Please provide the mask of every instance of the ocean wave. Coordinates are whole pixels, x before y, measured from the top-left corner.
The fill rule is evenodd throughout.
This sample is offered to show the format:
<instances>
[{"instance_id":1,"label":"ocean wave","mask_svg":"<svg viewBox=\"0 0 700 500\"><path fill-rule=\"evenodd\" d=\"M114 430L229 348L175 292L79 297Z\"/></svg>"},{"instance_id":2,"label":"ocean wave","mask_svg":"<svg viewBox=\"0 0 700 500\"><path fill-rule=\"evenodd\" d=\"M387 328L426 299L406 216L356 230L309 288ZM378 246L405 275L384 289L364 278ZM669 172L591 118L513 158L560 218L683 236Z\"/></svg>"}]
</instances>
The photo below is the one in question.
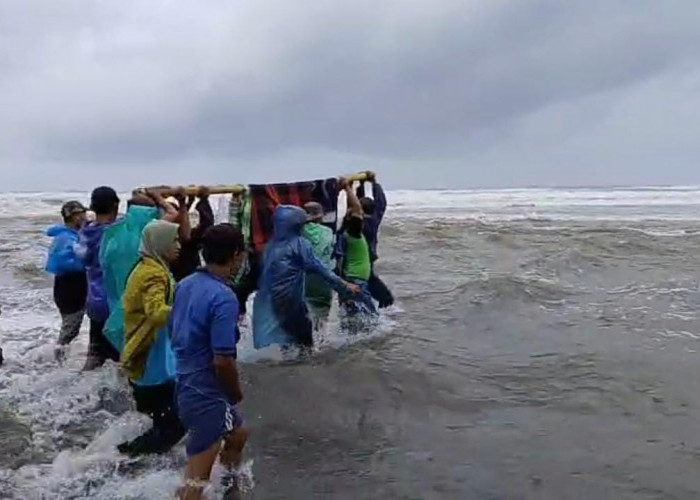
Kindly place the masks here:
<instances>
[{"instance_id":1,"label":"ocean wave","mask_svg":"<svg viewBox=\"0 0 700 500\"><path fill-rule=\"evenodd\" d=\"M689 187L663 188L509 189L479 189L430 191L426 190L396 190L387 192L390 217L444 218L448 219L481 218L496 220L617 220L622 221L659 220L700 220L700 189ZM59 219L58 208L65 200L76 199L87 204L89 197L89 192L0 193L0 218L9 219L20 214L25 217L43 217L53 221ZM225 196L213 196L213 201L219 219L225 217L227 210ZM129 193L121 193L122 200L127 200ZM341 199L341 210L344 203ZM123 201L122 210L126 207Z\"/></svg>"},{"instance_id":2,"label":"ocean wave","mask_svg":"<svg viewBox=\"0 0 700 500\"><path fill-rule=\"evenodd\" d=\"M517 300L552 305L562 305L565 299L575 293L572 289L559 282L541 277L529 275L501 274L485 274L479 277L462 282L448 289L427 291L417 295L410 295L406 298L418 298L425 295L457 295L468 298L472 303L480 304L497 300Z\"/></svg>"}]
</instances>

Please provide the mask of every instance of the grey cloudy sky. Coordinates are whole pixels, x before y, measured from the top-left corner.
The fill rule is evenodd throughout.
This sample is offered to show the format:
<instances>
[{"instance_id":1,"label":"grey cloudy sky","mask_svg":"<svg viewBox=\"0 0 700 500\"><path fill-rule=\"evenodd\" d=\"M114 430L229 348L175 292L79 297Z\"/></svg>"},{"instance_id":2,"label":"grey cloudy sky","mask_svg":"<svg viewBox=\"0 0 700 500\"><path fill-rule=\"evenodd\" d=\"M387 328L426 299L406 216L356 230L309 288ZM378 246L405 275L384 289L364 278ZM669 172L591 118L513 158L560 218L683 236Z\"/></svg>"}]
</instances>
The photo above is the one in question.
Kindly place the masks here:
<instances>
[{"instance_id":1,"label":"grey cloudy sky","mask_svg":"<svg viewBox=\"0 0 700 500\"><path fill-rule=\"evenodd\" d=\"M0 189L62 189L107 183L123 188L152 183L286 181L374 168L389 187L447 187L628 184L700 184L700 0L336 0L200 0L196 2L97 0L0 0Z\"/></svg>"}]
</instances>

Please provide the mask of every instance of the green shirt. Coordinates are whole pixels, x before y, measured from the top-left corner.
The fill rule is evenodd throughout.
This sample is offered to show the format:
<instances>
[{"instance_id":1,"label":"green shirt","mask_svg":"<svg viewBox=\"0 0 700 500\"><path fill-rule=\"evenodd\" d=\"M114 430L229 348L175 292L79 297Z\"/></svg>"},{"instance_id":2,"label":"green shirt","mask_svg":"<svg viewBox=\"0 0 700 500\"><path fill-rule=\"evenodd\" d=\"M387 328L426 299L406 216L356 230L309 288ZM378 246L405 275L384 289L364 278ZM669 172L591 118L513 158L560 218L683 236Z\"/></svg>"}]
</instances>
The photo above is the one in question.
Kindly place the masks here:
<instances>
[{"instance_id":1,"label":"green shirt","mask_svg":"<svg viewBox=\"0 0 700 500\"><path fill-rule=\"evenodd\" d=\"M352 278L368 282L371 274L371 264L369 246L365 237L356 238L346 234L346 249L344 269L344 273L347 278Z\"/></svg>"}]
</instances>

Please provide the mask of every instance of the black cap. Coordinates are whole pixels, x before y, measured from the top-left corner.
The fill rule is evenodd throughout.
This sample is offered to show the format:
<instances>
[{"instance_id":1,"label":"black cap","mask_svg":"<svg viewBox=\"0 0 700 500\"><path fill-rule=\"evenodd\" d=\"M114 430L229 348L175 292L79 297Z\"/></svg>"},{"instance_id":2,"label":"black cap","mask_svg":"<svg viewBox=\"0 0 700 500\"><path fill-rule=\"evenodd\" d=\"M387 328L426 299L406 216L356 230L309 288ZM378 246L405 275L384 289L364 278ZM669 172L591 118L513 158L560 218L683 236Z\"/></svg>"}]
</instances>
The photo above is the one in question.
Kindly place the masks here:
<instances>
[{"instance_id":1,"label":"black cap","mask_svg":"<svg viewBox=\"0 0 700 500\"><path fill-rule=\"evenodd\" d=\"M76 201L68 201L62 206L61 210L61 214L64 220L67 220L74 215L81 213L85 213L87 210L80 202Z\"/></svg>"},{"instance_id":2,"label":"black cap","mask_svg":"<svg viewBox=\"0 0 700 500\"><path fill-rule=\"evenodd\" d=\"M93 190L91 197L91 210L97 212L101 212L109 209L120 202L120 200L116 192L112 187L102 186Z\"/></svg>"}]
</instances>

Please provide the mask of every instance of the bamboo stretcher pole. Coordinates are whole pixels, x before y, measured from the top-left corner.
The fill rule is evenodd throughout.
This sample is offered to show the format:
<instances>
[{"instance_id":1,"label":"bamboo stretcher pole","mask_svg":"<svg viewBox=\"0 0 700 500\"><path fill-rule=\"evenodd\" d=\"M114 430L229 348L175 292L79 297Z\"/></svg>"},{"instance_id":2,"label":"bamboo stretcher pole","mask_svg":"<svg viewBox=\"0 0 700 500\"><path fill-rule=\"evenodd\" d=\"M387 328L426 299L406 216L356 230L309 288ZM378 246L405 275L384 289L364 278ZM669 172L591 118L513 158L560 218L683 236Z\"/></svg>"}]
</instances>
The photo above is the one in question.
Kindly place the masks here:
<instances>
[{"instance_id":1,"label":"bamboo stretcher pole","mask_svg":"<svg viewBox=\"0 0 700 500\"><path fill-rule=\"evenodd\" d=\"M178 192L180 189L184 189L186 196L197 196L200 190L200 186L190 185L192 186L161 186L145 187L134 189L132 195L143 195L147 191L158 191L163 197L171 196ZM232 194L242 194L246 192L246 185L220 185L208 186L211 195ZM345 179L351 182L363 182L367 180L368 176L367 172L360 173L344 176Z\"/></svg>"},{"instance_id":2,"label":"bamboo stretcher pole","mask_svg":"<svg viewBox=\"0 0 700 500\"><path fill-rule=\"evenodd\" d=\"M200 191L200 186L190 185L192 186L158 186L138 188L133 190L132 195L143 195L148 191L160 193L163 197L171 196L177 193L180 189L184 189L186 196L197 196ZM216 185L214 186L207 186L211 195L230 194L244 194L247 188L243 185Z\"/></svg>"}]
</instances>

